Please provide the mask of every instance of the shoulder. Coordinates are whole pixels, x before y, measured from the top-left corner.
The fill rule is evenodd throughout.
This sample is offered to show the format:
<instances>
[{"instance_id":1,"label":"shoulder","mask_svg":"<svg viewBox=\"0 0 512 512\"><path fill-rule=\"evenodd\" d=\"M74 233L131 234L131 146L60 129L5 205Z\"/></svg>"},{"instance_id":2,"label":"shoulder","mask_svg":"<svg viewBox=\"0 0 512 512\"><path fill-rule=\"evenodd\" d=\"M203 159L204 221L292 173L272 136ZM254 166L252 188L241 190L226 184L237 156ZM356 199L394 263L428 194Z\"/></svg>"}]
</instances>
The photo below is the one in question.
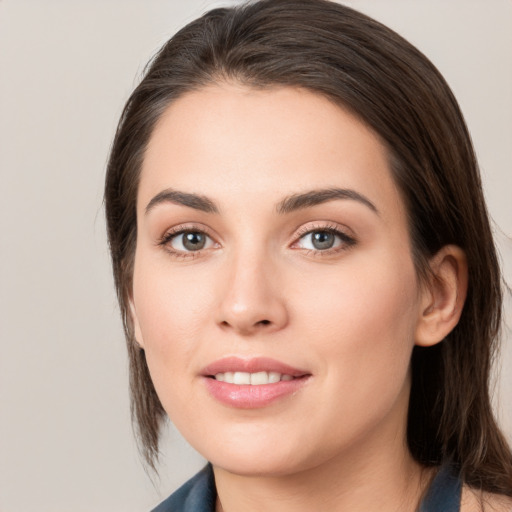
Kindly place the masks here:
<instances>
[{"instance_id":1,"label":"shoulder","mask_svg":"<svg viewBox=\"0 0 512 512\"><path fill-rule=\"evenodd\" d=\"M209 464L183 485L169 497L152 510L152 512L213 512L215 509L216 493L213 471Z\"/></svg>"},{"instance_id":2,"label":"shoulder","mask_svg":"<svg viewBox=\"0 0 512 512\"><path fill-rule=\"evenodd\" d=\"M482 491L473 489L466 485L464 485L462 491L460 512L512 512L512 497Z\"/></svg>"}]
</instances>

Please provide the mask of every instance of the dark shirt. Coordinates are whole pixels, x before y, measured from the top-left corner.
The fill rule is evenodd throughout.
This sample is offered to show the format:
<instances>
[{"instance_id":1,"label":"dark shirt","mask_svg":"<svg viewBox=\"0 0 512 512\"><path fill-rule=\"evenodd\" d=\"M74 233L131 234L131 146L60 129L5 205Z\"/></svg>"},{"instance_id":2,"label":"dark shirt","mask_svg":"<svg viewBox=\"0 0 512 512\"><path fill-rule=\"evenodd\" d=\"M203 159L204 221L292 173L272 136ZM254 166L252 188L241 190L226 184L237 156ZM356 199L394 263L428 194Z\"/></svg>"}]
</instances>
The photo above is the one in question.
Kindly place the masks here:
<instances>
[{"instance_id":1,"label":"dark shirt","mask_svg":"<svg viewBox=\"0 0 512 512\"><path fill-rule=\"evenodd\" d=\"M215 512L216 496L215 482L212 468L210 463L151 512ZM459 512L462 485L460 480L449 466L445 466L438 472L419 507L418 512Z\"/></svg>"}]
</instances>

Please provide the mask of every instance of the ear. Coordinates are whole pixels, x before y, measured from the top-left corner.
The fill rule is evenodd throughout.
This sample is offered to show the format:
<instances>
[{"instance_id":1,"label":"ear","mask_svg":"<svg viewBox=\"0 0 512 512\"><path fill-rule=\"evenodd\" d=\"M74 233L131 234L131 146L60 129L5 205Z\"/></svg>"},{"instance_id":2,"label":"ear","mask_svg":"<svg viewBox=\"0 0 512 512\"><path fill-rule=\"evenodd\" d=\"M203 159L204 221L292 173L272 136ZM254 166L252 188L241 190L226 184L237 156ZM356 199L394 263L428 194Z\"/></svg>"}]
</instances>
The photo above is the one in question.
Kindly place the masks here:
<instances>
[{"instance_id":1,"label":"ear","mask_svg":"<svg viewBox=\"0 0 512 512\"><path fill-rule=\"evenodd\" d=\"M466 256L462 249L454 245L446 245L430 260L431 278L430 282L425 284L422 293L422 297L420 315L416 330L415 344L424 347L435 345L443 340L457 324L460 318L466 297L468 284L468 272Z\"/></svg>"},{"instance_id":2,"label":"ear","mask_svg":"<svg viewBox=\"0 0 512 512\"><path fill-rule=\"evenodd\" d=\"M130 297L129 302L130 315L133 327L134 340L138 346L142 349L144 349L143 337L141 331L140 326L136 312L134 303L132 297Z\"/></svg>"}]
</instances>

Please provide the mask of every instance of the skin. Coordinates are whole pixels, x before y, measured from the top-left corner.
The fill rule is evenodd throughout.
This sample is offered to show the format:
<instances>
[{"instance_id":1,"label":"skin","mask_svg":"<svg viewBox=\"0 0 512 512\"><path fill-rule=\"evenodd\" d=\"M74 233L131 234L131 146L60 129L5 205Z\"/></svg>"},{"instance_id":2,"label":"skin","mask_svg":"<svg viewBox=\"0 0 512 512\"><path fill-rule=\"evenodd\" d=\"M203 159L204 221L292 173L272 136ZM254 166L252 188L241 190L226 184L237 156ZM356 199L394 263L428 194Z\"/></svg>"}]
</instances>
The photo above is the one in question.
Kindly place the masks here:
<instances>
[{"instance_id":1,"label":"skin","mask_svg":"<svg viewBox=\"0 0 512 512\"><path fill-rule=\"evenodd\" d=\"M415 510L431 475L412 460L406 445L406 418L410 384L409 361L414 344L431 345L442 340L458 321L466 292L465 256L457 247L447 246L430 262L438 279L434 287L420 283L412 260L406 209L391 175L386 148L374 132L349 113L313 92L289 88L258 90L223 82L183 96L170 106L154 130L144 159L137 202L138 234L135 259L132 310L137 342L144 348L154 386L167 413L186 439L213 464L219 498L218 510L273 511L330 510ZM297 392L259 409L239 409L219 403L207 392L201 372L206 365L226 356L274 358L312 375ZM335 199L281 214L277 206L293 194L332 188L349 189L372 203L350 198ZM154 200L170 189L209 198L219 212L203 211L169 200ZM187 252L178 230L203 231L208 237L204 250ZM312 245L310 232L325 233L325 229L340 231L331 250L319 250Z\"/></svg>"}]
</instances>

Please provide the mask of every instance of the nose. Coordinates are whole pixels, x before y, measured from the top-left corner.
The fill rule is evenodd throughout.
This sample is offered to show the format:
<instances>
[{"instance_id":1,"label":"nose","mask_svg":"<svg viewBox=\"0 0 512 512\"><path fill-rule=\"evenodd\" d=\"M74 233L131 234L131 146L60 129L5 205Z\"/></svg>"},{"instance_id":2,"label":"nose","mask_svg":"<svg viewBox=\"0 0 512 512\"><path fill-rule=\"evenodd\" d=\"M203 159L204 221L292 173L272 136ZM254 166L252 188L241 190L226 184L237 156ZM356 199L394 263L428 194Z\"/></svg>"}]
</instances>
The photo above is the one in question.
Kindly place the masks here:
<instances>
[{"instance_id":1,"label":"nose","mask_svg":"<svg viewBox=\"0 0 512 512\"><path fill-rule=\"evenodd\" d=\"M272 333L278 331L286 326L289 320L284 291L277 277L277 270L269 259L253 254L248 257L240 257L234 262L230 262L229 267L221 285L222 291L218 312L217 323L222 329L233 331L240 335L249 336L261 333Z\"/></svg>"}]
</instances>

